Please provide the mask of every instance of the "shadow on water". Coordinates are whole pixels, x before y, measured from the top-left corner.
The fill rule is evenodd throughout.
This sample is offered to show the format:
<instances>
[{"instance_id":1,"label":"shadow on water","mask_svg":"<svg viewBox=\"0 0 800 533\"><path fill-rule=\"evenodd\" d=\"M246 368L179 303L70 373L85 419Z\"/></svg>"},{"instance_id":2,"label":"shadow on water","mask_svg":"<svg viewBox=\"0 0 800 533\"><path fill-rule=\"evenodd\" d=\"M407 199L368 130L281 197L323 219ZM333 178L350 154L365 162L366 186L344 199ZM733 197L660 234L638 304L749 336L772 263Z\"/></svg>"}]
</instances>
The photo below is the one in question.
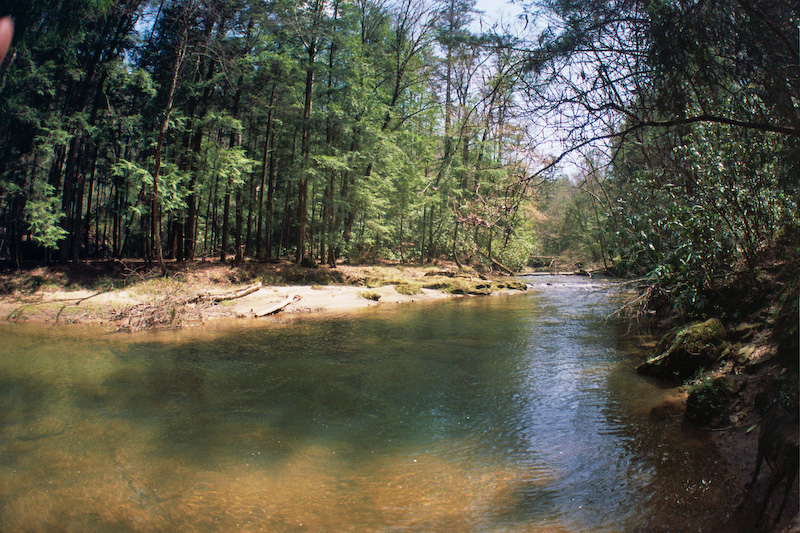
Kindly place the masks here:
<instances>
[{"instance_id":1,"label":"shadow on water","mask_svg":"<svg viewBox=\"0 0 800 533\"><path fill-rule=\"evenodd\" d=\"M259 328L237 328L211 336L176 333L129 336L100 334L95 330L49 333L30 327L4 329L0 358L0 453L4 475L0 484L0 529L211 530L418 530L545 531L718 530L728 520L722 503L725 475L707 435L686 430L676 421L651 419L647 412L666 392L632 373L637 347L625 334L626 324L605 319L616 303L608 285L554 279L522 296L455 300L431 306L405 306L344 317Z\"/></svg>"}]
</instances>

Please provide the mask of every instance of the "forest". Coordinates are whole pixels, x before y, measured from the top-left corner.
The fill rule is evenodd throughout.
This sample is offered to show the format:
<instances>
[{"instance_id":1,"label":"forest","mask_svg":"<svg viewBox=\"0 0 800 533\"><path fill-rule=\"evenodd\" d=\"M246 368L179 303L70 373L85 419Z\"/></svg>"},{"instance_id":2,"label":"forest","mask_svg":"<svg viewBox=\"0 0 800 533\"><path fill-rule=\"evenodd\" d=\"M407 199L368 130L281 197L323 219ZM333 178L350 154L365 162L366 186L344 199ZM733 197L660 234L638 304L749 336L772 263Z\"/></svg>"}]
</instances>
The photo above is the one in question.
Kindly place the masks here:
<instances>
[{"instance_id":1,"label":"forest","mask_svg":"<svg viewBox=\"0 0 800 533\"><path fill-rule=\"evenodd\" d=\"M7 266L137 257L165 270L165 262L213 257L223 261L288 259L332 265L380 259L422 263L440 258L463 264L523 268L543 257L562 257L648 280L651 301L665 296L677 308L703 313L721 280L755 280L756 268L766 252L797 256L800 188L800 63L797 6L787 0L535 0L518 4L514 16L492 21L469 0L9 0L2 9L15 20L14 43L0 69L0 257Z\"/></svg>"}]
</instances>

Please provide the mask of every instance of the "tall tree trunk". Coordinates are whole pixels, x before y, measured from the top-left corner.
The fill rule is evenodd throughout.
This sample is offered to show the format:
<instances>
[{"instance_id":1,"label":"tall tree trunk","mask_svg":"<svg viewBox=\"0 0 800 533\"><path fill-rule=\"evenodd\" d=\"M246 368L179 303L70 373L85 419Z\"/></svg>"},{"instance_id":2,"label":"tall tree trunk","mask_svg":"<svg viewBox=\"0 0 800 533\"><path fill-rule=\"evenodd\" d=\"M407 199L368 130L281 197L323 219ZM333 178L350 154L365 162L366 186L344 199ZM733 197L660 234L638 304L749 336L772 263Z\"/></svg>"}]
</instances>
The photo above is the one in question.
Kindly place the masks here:
<instances>
[{"instance_id":1,"label":"tall tree trunk","mask_svg":"<svg viewBox=\"0 0 800 533\"><path fill-rule=\"evenodd\" d=\"M334 207L335 170L328 170L328 182L323 194L323 207L320 238L319 256L321 264L330 264L335 266L335 259L328 257L328 243L333 241L333 235L335 230L333 213ZM326 115L326 153L332 153L333 135L333 120L331 108L331 104L334 81L335 56L337 49L336 39L331 39L329 50L327 86L327 99L328 111ZM334 7L334 24L338 23L340 2L336 0ZM333 32L336 33L336 25Z\"/></svg>"},{"instance_id":2,"label":"tall tree trunk","mask_svg":"<svg viewBox=\"0 0 800 533\"><path fill-rule=\"evenodd\" d=\"M266 212L266 221L265 228L266 232L265 239L265 244L267 256L270 260L273 256L273 244L272 240L274 213L274 200L276 184L277 166L277 157L274 152L273 147L269 165L269 173L268 190ZM274 148L274 138L271 142Z\"/></svg>"},{"instance_id":3,"label":"tall tree trunk","mask_svg":"<svg viewBox=\"0 0 800 533\"><path fill-rule=\"evenodd\" d=\"M198 106L197 123L192 134L191 152L192 156L192 163L190 167L187 202L187 213L184 228L184 258L189 261L194 260L196 252L196 237L198 233L197 222L199 218L199 211L197 207L199 199L197 191L197 177L200 171L200 157L204 135L203 120L207 112L213 86L210 82L215 73L216 61L212 58L208 58L208 64L205 70L205 86ZM210 19L207 23L204 30L204 42L210 41L216 19ZM217 32L218 38L224 33L224 25L220 24Z\"/></svg>"},{"instance_id":4,"label":"tall tree trunk","mask_svg":"<svg viewBox=\"0 0 800 533\"><path fill-rule=\"evenodd\" d=\"M236 187L235 200L234 247L234 264L237 265L243 260L242 237L243 215L243 204L242 185ZM234 99L232 111L232 115L234 119L238 119L242 91L243 75L238 78L237 88ZM229 145L231 149L238 148L241 144L242 137L240 128L231 132Z\"/></svg>"},{"instance_id":5,"label":"tall tree trunk","mask_svg":"<svg viewBox=\"0 0 800 533\"><path fill-rule=\"evenodd\" d=\"M258 205L258 218L256 236L256 255L260 256L261 252L262 234L264 211L264 195L267 184L268 169L272 164L270 156L271 139L275 92L278 81L273 81L268 104L268 112L261 172ZM267 240L271 238L269 234L271 224L268 218ZM271 251L271 246L267 245L267 256L270 257Z\"/></svg>"},{"instance_id":6,"label":"tall tree trunk","mask_svg":"<svg viewBox=\"0 0 800 533\"><path fill-rule=\"evenodd\" d=\"M296 248L296 260L299 264L305 254L306 244L306 237L308 189L308 178L305 172L310 164L311 117L312 109L314 79L315 75L314 64L316 56L316 38L313 38L307 49L308 55L308 64L306 76L302 132L301 141L301 157L304 168L298 183L298 222Z\"/></svg>"},{"instance_id":7,"label":"tall tree trunk","mask_svg":"<svg viewBox=\"0 0 800 533\"><path fill-rule=\"evenodd\" d=\"M319 37L317 33L319 31L325 5L324 0L314 0L309 40L305 44L308 62L306 69L306 75L301 143L301 157L303 169L298 184L298 218L296 260L299 264L305 254L307 231L308 205L308 172L310 165L311 137L311 120L314 84L315 80L315 64Z\"/></svg>"},{"instance_id":8,"label":"tall tree trunk","mask_svg":"<svg viewBox=\"0 0 800 533\"><path fill-rule=\"evenodd\" d=\"M292 193L292 183L288 181L287 190L285 198L284 209L282 220L280 237L278 249L278 255L280 256L284 246L284 243L288 243L288 238L289 236L288 229L290 217L290 200Z\"/></svg>"},{"instance_id":9,"label":"tall tree trunk","mask_svg":"<svg viewBox=\"0 0 800 533\"><path fill-rule=\"evenodd\" d=\"M459 260L457 250L458 237L460 221L458 212L456 211L454 223L454 230L452 248L452 256L454 261L459 268L462 268L462 264Z\"/></svg>"},{"instance_id":10,"label":"tall tree trunk","mask_svg":"<svg viewBox=\"0 0 800 533\"><path fill-rule=\"evenodd\" d=\"M343 202L342 211L339 217L343 219L342 239L346 246L349 244L352 236L352 230L356 215L356 207L350 196L354 183L355 179L349 171L344 171L342 179L340 196ZM357 152L360 148L359 142L360 132L359 128L355 127L353 133L350 150L353 153ZM368 167L367 171L371 170Z\"/></svg>"},{"instance_id":11,"label":"tall tree trunk","mask_svg":"<svg viewBox=\"0 0 800 533\"><path fill-rule=\"evenodd\" d=\"M161 228L161 205L159 195L158 181L162 164L162 157L163 147L171 113L173 108L174 96L180 69L186 51L189 23L189 18L196 8L196 3L192 2L185 8L184 15L185 19L176 47L167 95L167 99L160 126L155 153L154 169L152 174L153 178L152 218L155 254L157 262L163 276L167 272L163 256L160 232Z\"/></svg>"},{"instance_id":12,"label":"tall tree trunk","mask_svg":"<svg viewBox=\"0 0 800 533\"><path fill-rule=\"evenodd\" d=\"M220 258L220 262L225 262L227 258L227 246L229 235L229 223L230 205L231 195L229 186L226 186L226 190L223 202L223 212L221 226Z\"/></svg>"},{"instance_id":13,"label":"tall tree trunk","mask_svg":"<svg viewBox=\"0 0 800 533\"><path fill-rule=\"evenodd\" d=\"M97 162L99 154L99 149L96 147L93 154L91 171L88 184L86 216L83 223L83 234L81 238L87 247L88 250L90 239L90 233L92 213L92 204L95 192L94 190L94 186L96 179L96 174ZM96 251L100 247L97 228L95 231L95 235ZM99 219L99 208L95 214L96 220ZM98 190L97 197L99 198L100 195Z\"/></svg>"}]
</instances>

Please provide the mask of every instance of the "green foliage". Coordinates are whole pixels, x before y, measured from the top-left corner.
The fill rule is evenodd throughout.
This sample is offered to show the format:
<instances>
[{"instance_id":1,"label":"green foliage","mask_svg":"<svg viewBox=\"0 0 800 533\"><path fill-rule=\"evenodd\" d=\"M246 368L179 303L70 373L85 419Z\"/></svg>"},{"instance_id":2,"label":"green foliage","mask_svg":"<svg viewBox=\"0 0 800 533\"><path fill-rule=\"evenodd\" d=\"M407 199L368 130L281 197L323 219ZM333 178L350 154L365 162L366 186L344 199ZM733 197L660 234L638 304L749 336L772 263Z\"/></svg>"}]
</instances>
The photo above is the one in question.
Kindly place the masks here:
<instances>
[{"instance_id":1,"label":"green foliage","mask_svg":"<svg viewBox=\"0 0 800 533\"><path fill-rule=\"evenodd\" d=\"M502 73L517 61L510 49L495 49L470 31L469 20L475 16L471 2L455 2L444 13L416 3L382 4L373 2L326 4L227 2L163 2L152 17L152 3L94 0L76 3L11 5L17 24L14 59L0 75L0 171L3 181L0 229L9 230L22 212L38 243L48 248L65 239L75 256L107 253L153 256L157 234L170 254L213 254L239 243L248 255L292 254L301 219L309 238L303 254L334 255L338 259L387 258L408 261L457 256L477 263L495 257L511 265L524 264L534 233L522 223L521 208L531 191L515 185L521 173L513 170L524 157L516 143L524 129L513 116L514 82ZM0 248L0 257L16 253L23 229ZM300 185L308 184L306 212L301 213ZM157 185L159 217L148 217ZM37 182L50 184L51 192L32 194ZM153 180L157 145L161 164L157 184ZM160 125L168 109L169 122L162 136ZM156 229L149 226L163 216Z\"/></svg>"},{"instance_id":2,"label":"green foliage","mask_svg":"<svg viewBox=\"0 0 800 533\"><path fill-rule=\"evenodd\" d=\"M217 154L216 166L216 171L219 177L231 188L237 188L243 185L246 176L252 173L255 161L247 157L245 150L239 146L232 148L220 148Z\"/></svg>"},{"instance_id":3,"label":"green foliage","mask_svg":"<svg viewBox=\"0 0 800 533\"><path fill-rule=\"evenodd\" d=\"M540 210L530 213L538 235L538 244L530 255L551 256L559 257L565 262L597 263L603 261L603 244L608 216L606 205L598 205L598 199L601 194L598 185L585 181L577 183L565 177L546 183L539 200Z\"/></svg>"},{"instance_id":4,"label":"green foliage","mask_svg":"<svg viewBox=\"0 0 800 533\"><path fill-rule=\"evenodd\" d=\"M672 291L676 308L698 315L710 305L708 293L710 289L732 275L737 269L753 267L759 248L774 241L777 229L786 221L796 221L797 215L794 202L781 182L781 176L790 171L788 160L769 155L782 152L786 139L774 134L747 132L726 125L714 124L695 124L680 137L645 137L636 142L628 141L620 147L625 156L616 169L618 195L609 220L610 245L617 257L619 269L640 275L646 274L653 282ZM679 169L668 174L666 168Z\"/></svg>"},{"instance_id":5,"label":"green foliage","mask_svg":"<svg viewBox=\"0 0 800 533\"><path fill-rule=\"evenodd\" d=\"M58 243L65 238L67 231L59 226L59 222L64 218L64 214L60 209L61 198L54 196L50 196L53 188L44 185L42 194L37 198L29 198L24 207L25 220L29 227L34 241L48 249L57 249Z\"/></svg>"},{"instance_id":6,"label":"green foliage","mask_svg":"<svg viewBox=\"0 0 800 533\"><path fill-rule=\"evenodd\" d=\"M128 180L134 183L140 183L152 187L153 183L152 174L145 168L134 162L122 159L112 167L111 172L112 176Z\"/></svg>"},{"instance_id":7,"label":"green foliage","mask_svg":"<svg viewBox=\"0 0 800 533\"><path fill-rule=\"evenodd\" d=\"M692 403L697 409L712 412L718 410L725 404L726 392L714 379L707 377L692 382L686 389Z\"/></svg>"}]
</instances>

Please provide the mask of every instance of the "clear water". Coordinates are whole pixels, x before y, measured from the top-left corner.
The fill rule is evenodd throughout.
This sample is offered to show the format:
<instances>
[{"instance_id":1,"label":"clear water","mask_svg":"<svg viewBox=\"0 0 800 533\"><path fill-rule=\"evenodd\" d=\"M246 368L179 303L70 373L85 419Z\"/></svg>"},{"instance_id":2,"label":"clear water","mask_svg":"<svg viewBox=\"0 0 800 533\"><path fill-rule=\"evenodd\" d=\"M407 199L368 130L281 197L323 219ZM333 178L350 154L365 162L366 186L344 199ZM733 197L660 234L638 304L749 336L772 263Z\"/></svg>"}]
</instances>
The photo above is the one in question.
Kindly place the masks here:
<instances>
[{"instance_id":1,"label":"clear water","mask_svg":"<svg viewBox=\"0 0 800 533\"><path fill-rule=\"evenodd\" d=\"M588 280L537 278L527 295L468 299L380 309L320 320L248 324L139 335L111 334L95 329L4 326L0 336L0 531L51 531L703 531L736 530L726 517L726 477L707 434L687 430L677 421L652 419L647 412L668 393L633 373L638 346L623 324L605 318L619 303L608 285Z\"/></svg>"}]
</instances>

